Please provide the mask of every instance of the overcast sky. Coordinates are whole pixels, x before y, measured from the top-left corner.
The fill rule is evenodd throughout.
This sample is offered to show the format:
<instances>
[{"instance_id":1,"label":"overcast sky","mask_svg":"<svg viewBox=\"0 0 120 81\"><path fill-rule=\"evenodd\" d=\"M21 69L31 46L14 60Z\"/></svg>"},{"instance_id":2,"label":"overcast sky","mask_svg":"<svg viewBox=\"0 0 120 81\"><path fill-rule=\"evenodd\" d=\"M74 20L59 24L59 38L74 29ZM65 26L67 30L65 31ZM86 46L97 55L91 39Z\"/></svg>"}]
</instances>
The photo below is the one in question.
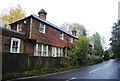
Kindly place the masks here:
<instances>
[{"instance_id":1,"label":"overcast sky","mask_svg":"<svg viewBox=\"0 0 120 81\"><path fill-rule=\"evenodd\" d=\"M118 1L120 0L0 0L0 12L1 12L6 8L13 7L19 4L23 7L21 8L25 8L27 15L28 16L32 14L34 14L38 15L38 10L39 12L41 8L45 9L48 14L47 15L47 21L48 21L58 26L58 28L62 24L66 22L71 23L78 23L84 25L89 32L90 35L96 32L98 32L103 36L106 38L107 44L109 43L109 39L111 34L111 28L113 24L118 18Z\"/></svg>"}]
</instances>

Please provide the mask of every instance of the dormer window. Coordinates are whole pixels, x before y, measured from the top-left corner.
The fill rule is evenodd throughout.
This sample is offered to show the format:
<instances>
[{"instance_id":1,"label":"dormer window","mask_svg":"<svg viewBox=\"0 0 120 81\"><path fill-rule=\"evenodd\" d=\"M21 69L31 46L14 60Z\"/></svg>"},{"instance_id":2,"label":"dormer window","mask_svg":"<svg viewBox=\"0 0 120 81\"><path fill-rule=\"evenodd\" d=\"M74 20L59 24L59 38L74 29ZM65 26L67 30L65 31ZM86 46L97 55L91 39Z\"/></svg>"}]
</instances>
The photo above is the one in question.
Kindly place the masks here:
<instances>
[{"instance_id":1,"label":"dormer window","mask_svg":"<svg viewBox=\"0 0 120 81\"><path fill-rule=\"evenodd\" d=\"M23 24L19 23L17 25L17 31L21 32L22 30L22 25Z\"/></svg>"},{"instance_id":2,"label":"dormer window","mask_svg":"<svg viewBox=\"0 0 120 81\"><path fill-rule=\"evenodd\" d=\"M41 23L40 24L40 29L39 29L41 33L45 33L45 24Z\"/></svg>"},{"instance_id":3,"label":"dormer window","mask_svg":"<svg viewBox=\"0 0 120 81\"><path fill-rule=\"evenodd\" d=\"M71 37L69 37L69 42L73 43L73 38Z\"/></svg>"},{"instance_id":4,"label":"dormer window","mask_svg":"<svg viewBox=\"0 0 120 81\"><path fill-rule=\"evenodd\" d=\"M61 32L60 35L60 39L63 40L64 40L64 33Z\"/></svg>"},{"instance_id":5,"label":"dormer window","mask_svg":"<svg viewBox=\"0 0 120 81\"><path fill-rule=\"evenodd\" d=\"M73 43L73 39L72 37L70 42Z\"/></svg>"}]
</instances>

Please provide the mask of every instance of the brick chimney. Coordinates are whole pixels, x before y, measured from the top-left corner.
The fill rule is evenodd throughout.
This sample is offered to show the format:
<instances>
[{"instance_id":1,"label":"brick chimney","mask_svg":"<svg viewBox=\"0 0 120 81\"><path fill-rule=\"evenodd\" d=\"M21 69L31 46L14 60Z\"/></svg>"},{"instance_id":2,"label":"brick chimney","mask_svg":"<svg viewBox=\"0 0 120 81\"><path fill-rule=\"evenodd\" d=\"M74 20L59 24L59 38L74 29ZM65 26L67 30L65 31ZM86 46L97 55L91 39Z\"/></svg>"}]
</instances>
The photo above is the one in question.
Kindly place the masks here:
<instances>
[{"instance_id":1,"label":"brick chimney","mask_svg":"<svg viewBox=\"0 0 120 81\"><path fill-rule=\"evenodd\" d=\"M46 19L47 11L46 13L44 9L41 9L38 13L39 17L45 20L46 20Z\"/></svg>"},{"instance_id":2,"label":"brick chimney","mask_svg":"<svg viewBox=\"0 0 120 81\"><path fill-rule=\"evenodd\" d=\"M76 30L74 27L72 30L72 35L76 36L77 31Z\"/></svg>"}]
</instances>

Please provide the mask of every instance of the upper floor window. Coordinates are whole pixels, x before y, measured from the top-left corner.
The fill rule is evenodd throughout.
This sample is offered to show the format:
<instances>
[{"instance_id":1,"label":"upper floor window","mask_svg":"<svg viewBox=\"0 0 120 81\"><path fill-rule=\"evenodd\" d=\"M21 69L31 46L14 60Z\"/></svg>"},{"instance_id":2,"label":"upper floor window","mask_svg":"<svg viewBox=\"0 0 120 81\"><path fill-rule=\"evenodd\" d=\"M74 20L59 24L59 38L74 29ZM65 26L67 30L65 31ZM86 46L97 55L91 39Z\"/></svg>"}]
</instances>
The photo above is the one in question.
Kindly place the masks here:
<instances>
[{"instance_id":1,"label":"upper floor window","mask_svg":"<svg viewBox=\"0 0 120 81\"><path fill-rule=\"evenodd\" d=\"M45 33L45 24L41 23L40 24L40 29L39 29L41 33Z\"/></svg>"},{"instance_id":2,"label":"upper floor window","mask_svg":"<svg viewBox=\"0 0 120 81\"><path fill-rule=\"evenodd\" d=\"M69 42L73 43L73 38L71 37L69 37Z\"/></svg>"},{"instance_id":3,"label":"upper floor window","mask_svg":"<svg viewBox=\"0 0 120 81\"><path fill-rule=\"evenodd\" d=\"M60 35L60 39L63 40L64 40L64 33L61 32Z\"/></svg>"},{"instance_id":4,"label":"upper floor window","mask_svg":"<svg viewBox=\"0 0 120 81\"><path fill-rule=\"evenodd\" d=\"M11 41L11 47L10 52L15 53L19 53L20 49L20 39L14 38L12 38Z\"/></svg>"},{"instance_id":5,"label":"upper floor window","mask_svg":"<svg viewBox=\"0 0 120 81\"><path fill-rule=\"evenodd\" d=\"M22 25L23 24L19 23L17 25L17 31L20 31L18 32L22 31Z\"/></svg>"},{"instance_id":6,"label":"upper floor window","mask_svg":"<svg viewBox=\"0 0 120 81\"><path fill-rule=\"evenodd\" d=\"M71 38L71 43L73 43L73 38Z\"/></svg>"}]
</instances>

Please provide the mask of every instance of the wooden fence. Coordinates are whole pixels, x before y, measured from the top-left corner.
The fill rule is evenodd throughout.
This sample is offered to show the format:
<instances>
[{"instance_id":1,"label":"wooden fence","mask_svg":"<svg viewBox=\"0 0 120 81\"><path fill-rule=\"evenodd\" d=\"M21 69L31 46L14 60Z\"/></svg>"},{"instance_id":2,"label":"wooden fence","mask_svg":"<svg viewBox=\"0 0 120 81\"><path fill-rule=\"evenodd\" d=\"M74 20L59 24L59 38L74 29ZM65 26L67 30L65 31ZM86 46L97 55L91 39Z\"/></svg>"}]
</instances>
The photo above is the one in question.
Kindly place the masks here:
<instances>
[{"instance_id":1,"label":"wooden fence","mask_svg":"<svg viewBox=\"0 0 120 81\"><path fill-rule=\"evenodd\" d=\"M65 58L61 57L48 57L34 56L30 56L27 54L23 54L9 53L2 53L2 73L9 73L16 72L20 72L28 70L32 70L40 68L41 68L55 67L56 68L63 67L62 63L64 62L62 61L67 62L69 61Z\"/></svg>"}]
</instances>

